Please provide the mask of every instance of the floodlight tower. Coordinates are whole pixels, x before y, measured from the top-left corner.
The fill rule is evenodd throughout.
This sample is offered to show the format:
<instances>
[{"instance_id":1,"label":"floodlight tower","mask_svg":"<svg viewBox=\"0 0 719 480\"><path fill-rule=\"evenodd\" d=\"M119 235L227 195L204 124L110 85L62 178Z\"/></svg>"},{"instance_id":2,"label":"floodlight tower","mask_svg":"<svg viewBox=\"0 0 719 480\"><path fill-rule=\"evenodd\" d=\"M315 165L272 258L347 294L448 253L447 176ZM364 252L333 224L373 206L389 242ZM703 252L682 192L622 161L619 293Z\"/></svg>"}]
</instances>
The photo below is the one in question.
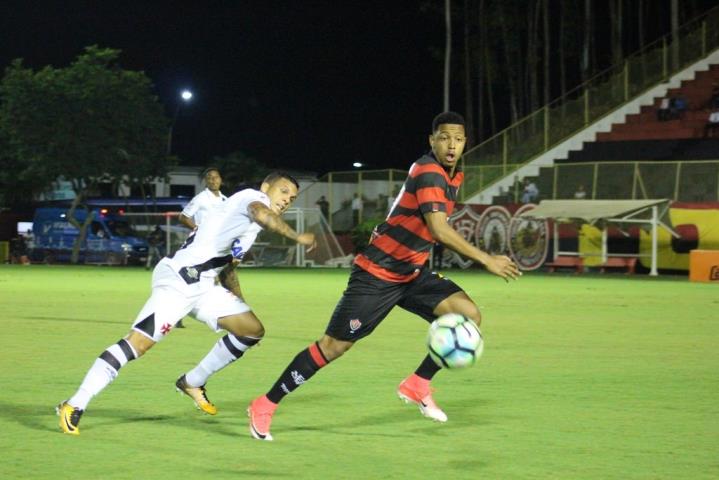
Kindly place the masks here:
<instances>
[{"instance_id":1,"label":"floodlight tower","mask_svg":"<svg viewBox=\"0 0 719 480\"><path fill-rule=\"evenodd\" d=\"M168 157L171 153L172 147L172 140L174 127L181 108L183 104L187 104L191 101L193 97L193 92L187 89L183 89L180 94L181 101L177 103L177 106L174 114L173 119L168 132L167 153Z\"/></svg>"}]
</instances>

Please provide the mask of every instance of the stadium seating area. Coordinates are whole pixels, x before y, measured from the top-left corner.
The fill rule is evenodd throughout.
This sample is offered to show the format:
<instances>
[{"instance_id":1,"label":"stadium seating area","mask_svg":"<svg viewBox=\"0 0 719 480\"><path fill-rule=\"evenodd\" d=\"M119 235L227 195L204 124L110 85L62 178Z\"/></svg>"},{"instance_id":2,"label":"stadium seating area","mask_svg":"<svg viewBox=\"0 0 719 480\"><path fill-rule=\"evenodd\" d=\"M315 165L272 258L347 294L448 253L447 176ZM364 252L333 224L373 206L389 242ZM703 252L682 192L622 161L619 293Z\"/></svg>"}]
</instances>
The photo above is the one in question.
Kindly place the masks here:
<instances>
[{"instance_id":1,"label":"stadium seating area","mask_svg":"<svg viewBox=\"0 0 719 480\"><path fill-rule=\"evenodd\" d=\"M642 107L640 113L627 116L625 123L615 124L610 132L597 134L597 142L636 140L663 140L701 138L704 136L705 128L712 110L711 103L713 84L719 81L719 65L713 65L708 71L698 72L694 80L683 82L680 88L668 90L666 98L670 99L683 98L686 102L686 110L679 112L670 112L666 120L660 120L659 110L661 106L663 98L656 98L654 105Z\"/></svg>"}]
</instances>

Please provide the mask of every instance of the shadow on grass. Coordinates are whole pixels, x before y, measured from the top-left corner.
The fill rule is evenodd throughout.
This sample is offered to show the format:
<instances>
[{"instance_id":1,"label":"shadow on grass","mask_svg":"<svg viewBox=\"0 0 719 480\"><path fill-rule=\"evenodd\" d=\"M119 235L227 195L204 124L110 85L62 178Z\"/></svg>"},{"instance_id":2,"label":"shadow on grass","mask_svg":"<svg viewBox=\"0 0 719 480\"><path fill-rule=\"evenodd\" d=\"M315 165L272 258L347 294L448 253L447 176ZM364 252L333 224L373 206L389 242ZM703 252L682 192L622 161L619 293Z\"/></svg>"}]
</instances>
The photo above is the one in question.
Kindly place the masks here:
<instances>
[{"instance_id":1,"label":"shadow on grass","mask_svg":"<svg viewBox=\"0 0 719 480\"><path fill-rule=\"evenodd\" d=\"M55 322L72 322L98 324L122 324L127 325L129 329L132 324L132 318L126 321L114 320L110 320L92 319L72 317L44 316L32 315L34 316L19 315L15 315L15 318L29 320Z\"/></svg>"},{"instance_id":2,"label":"shadow on grass","mask_svg":"<svg viewBox=\"0 0 719 480\"><path fill-rule=\"evenodd\" d=\"M273 472L266 470L254 470L247 468L234 468L231 466L227 466L220 469L202 468L202 477L207 477L212 478L216 476L220 478L224 478L228 476L228 474L235 474L240 476L240 478L250 477L267 478L288 478L288 472L280 467L278 472Z\"/></svg>"},{"instance_id":3,"label":"shadow on grass","mask_svg":"<svg viewBox=\"0 0 719 480\"><path fill-rule=\"evenodd\" d=\"M398 438L414 435L453 435L464 429L492 424L483 414L481 405L474 404L469 406L459 402L447 402L445 407L451 420L444 425L422 417L416 405L405 405L400 402L389 402L382 412L362 415L359 409L343 416L341 410L347 406L338 405L334 420L316 420L316 412L312 413L314 423L297 424L303 417L303 404L308 402L327 401L326 395L318 394L303 397L279 410L275 425L278 431L291 432L315 432L335 435ZM160 412L123 407L119 408L96 407L91 405L83 417L81 427L83 432L100 431L105 427L122 424L143 423L158 427L190 429L234 439L243 438L252 441L247 429L246 405L244 401L226 401L221 405L217 416L209 416L196 409L189 400L184 399ZM43 404L17 404L0 401L0 416L9 422L15 422L29 429L44 432L58 432L59 428L53 405ZM396 425L395 429L385 429L389 425Z\"/></svg>"},{"instance_id":4,"label":"shadow on grass","mask_svg":"<svg viewBox=\"0 0 719 480\"><path fill-rule=\"evenodd\" d=\"M150 423L160 426L166 426L186 429L191 428L207 433L210 425L213 433L236 438L240 431L234 420L236 416L221 418L211 417L193 409L189 405L186 411L174 410L168 413L143 412L126 408L99 408L91 407L82 418L81 427L82 432L92 430L96 431L106 426L129 423ZM58 420L54 405L43 404L39 405L21 405L5 402L0 402L0 417L9 422L15 422L29 429L46 432L59 432Z\"/></svg>"}]
</instances>

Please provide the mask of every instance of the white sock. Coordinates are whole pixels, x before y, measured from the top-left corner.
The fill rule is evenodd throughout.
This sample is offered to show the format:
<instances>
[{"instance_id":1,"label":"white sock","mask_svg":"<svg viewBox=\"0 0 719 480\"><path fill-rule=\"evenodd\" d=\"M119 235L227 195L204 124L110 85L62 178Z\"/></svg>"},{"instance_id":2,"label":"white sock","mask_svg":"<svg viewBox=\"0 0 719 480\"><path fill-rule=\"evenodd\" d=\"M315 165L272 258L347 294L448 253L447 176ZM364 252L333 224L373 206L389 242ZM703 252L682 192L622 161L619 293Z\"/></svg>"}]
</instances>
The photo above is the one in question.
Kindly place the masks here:
<instances>
[{"instance_id":1,"label":"white sock","mask_svg":"<svg viewBox=\"0 0 719 480\"><path fill-rule=\"evenodd\" d=\"M138 356L127 340L122 339L117 343L107 348L95 361L87 373L77 392L67 401L73 407L85 410L91 399L98 394L112 382L118 376L119 369Z\"/></svg>"},{"instance_id":2,"label":"white sock","mask_svg":"<svg viewBox=\"0 0 719 480\"><path fill-rule=\"evenodd\" d=\"M219 340L197 366L185 375L186 383L193 387L199 387L205 385L210 376L241 357L248 349L257 343L261 339L250 337L238 337L231 334L227 334Z\"/></svg>"}]
</instances>

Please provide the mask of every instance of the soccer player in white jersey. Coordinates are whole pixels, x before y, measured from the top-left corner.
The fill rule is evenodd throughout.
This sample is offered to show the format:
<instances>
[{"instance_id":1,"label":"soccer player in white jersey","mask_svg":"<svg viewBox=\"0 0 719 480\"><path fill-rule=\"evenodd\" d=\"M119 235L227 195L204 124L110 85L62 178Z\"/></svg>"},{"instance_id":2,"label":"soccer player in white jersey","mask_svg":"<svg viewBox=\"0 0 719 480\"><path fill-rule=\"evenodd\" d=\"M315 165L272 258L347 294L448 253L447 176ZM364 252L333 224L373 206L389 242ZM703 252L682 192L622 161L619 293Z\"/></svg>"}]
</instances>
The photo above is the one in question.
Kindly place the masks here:
<instances>
[{"instance_id":1,"label":"soccer player in white jersey","mask_svg":"<svg viewBox=\"0 0 719 480\"><path fill-rule=\"evenodd\" d=\"M205 180L206 188L192 199L185 207L178 218L179 222L193 231L205 218L211 214L222 210L227 198L220 190L222 183L222 178L218 169L214 167L208 167L203 174ZM177 328L185 328L181 319L176 325ZM148 268L150 257L148 254Z\"/></svg>"},{"instance_id":2,"label":"soccer player in white jersey","mask_svg":"<svg viewBox=\"0 0 719 480\"><path fill-rule=\"evenodd\" d=\"M205 182L207 187L190 201L184 208L179 217L179 222L193 230L211 213L222 209L227 198L220 190L222 183L222 179L219 170L213 167L209 167L204 174Z\"/></svg>"},{"instance_id":3,"label":"soccer player in white jersey","mask_svg":"<svg viewBox=\"0 0 719 480\"><path fill-rule=\"evenodd\" d=\"M90 400L111 383L125 364L141 356L169 333L180 319L189 314L215 331L225 330L227 334L222 337L196 367L180 377L176 383L178 389L193 399L197 407L209 414L216 414L216 408L207 398L204 386L211 375L238 359L264 336L264 327L243 299L235 271L235 265L251 247L259 231L265 228L278 233L300 244L313 247L315 243L314 233L296 233L281 217L297 197L298 183L289 175L282 172L273 172L265 178L259 190L245 189L231 196L222 211L208 216L173 257L161 260L153 271L152 294L136 318L128 335L102 352L89 370L76 393L57 407L62 432L78 436L80 419Z\"/></svg>"}]
</instances>

